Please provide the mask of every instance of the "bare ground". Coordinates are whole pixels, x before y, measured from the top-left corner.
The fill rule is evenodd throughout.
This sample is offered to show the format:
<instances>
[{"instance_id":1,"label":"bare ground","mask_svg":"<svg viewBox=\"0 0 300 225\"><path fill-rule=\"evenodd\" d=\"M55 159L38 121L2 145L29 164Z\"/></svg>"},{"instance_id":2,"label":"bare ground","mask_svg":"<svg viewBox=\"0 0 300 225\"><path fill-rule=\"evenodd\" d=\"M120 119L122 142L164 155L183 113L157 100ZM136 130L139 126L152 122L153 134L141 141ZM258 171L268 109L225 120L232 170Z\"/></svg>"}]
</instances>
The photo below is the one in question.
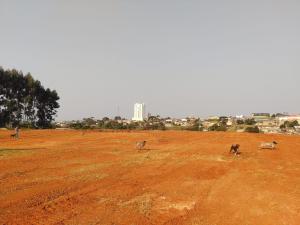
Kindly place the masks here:
<instances>
[{"instance_id":1,"label":"bare ground","mask_svg":"<svg viewBox=\"0 0 300 225\"><path fill-rule=\"evenodd\" d=\"M9 139L9 131L0 131L0 224L54 224L149 225L172 224L197 225L298 225L300 220L300 136L269 135L237 133L213 133L162 131L144 132L109 132L89 131L84 135L79 131L65 131L46 130L42 131L23 131L19 140ZM257 146L262 141L274 141L280 142L277 150L259 150ZM227 154L232 143L240 143L242 153L239 157ZM145 150L139 152L134 148L135 142L146 139L148 143Z\"/></svg>"}]
</instances>

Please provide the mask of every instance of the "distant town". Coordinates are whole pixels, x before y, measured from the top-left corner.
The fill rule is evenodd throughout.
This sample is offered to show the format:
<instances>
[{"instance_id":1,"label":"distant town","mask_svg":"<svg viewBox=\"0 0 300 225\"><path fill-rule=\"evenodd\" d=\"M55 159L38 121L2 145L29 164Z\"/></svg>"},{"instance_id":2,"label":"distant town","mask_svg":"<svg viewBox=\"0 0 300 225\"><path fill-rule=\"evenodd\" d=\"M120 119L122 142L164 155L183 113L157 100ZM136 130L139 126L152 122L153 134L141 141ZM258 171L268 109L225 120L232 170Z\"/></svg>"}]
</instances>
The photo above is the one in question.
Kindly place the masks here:
<instances>
[{"instance_id":1,"label":"distant town","mask_svg":"<svg viewBox=\"0 0 300 225\"><path fill-rule=\"evenodd\" d=\"M105 117L101 119L97 119L93 117L85 118L81 120L71 121L56 122L54 126L58 129L124 129L131 130L135 129L140 130L180 130L201 131L205 132L210 131L224 131L239 132L262 133L275 133L296 134L300 134L300 114L294 115L287 113L278 113L274 114L268 113L253 113L247 116L242 115L228 116L210 116L206 118L194 117L176 118L166 117L162 117L158 115L151 115L149 112L146 116L146 108L144 103L136 103L134 106L134 110L132 119L128 119L117 116L113 118Z\"/></svg>"}]
</instances>

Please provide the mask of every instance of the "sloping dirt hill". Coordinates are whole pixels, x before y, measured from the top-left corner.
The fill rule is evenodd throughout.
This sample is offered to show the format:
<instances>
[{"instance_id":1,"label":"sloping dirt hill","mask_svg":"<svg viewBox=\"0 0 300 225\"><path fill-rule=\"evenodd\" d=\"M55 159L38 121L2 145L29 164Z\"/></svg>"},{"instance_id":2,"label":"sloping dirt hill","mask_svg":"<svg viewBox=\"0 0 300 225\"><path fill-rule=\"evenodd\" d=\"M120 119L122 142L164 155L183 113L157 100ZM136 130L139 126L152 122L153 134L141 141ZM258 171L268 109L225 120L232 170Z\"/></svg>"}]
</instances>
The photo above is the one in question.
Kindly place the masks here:
<instances>
[{"instance_id":1,"label":"sloping dirt hill","mask_svg":"<svg viewBox=\"0 0 300 225\"><path fill-rule=\"evenodd\" d=\"M300 220L300 136L266 135L259 134L182 132L169 131L137 132L92 132L44 130L42 131L21 131L21 138L17 140L9 139L9 131L0 131L0 224L59 224L144 225L178 224L197 225L298 225ZM279 143L277 150L258 150L259 142L274 140ZM240 143L242 153L239 157L228 154L231 143ZM146 149L139 152L134 148L135 142L140 140L147 140Z\"/></svg>"}]
</instances>

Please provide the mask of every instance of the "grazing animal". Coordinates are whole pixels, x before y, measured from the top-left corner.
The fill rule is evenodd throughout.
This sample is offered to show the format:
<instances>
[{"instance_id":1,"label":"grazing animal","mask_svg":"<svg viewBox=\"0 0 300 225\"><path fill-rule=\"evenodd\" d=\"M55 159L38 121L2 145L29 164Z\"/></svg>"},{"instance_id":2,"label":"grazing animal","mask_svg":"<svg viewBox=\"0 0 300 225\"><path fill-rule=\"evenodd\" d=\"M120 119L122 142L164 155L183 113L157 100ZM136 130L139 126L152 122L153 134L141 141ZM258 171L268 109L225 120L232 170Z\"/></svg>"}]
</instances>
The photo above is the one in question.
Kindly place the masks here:
<instances>
[{"instance_id":1,"label":"grazing animal","mask_svg":"<svg viewBox=\"0 0 300 225\"><path fill-rule=\"evenodd\" d=\"M140 141L142 142L137 142L136 145L136 149L141 150L145 147L146 143L146 141Z\"/></svg>"},{"instance_id":2,"label":"grazing animal","mask_svg":"<svg viewBox=\"0 0 300 225\"><path fill-rule=\"evenodd\" d=\"M238 144L233 144L230 149L229 153L234 153L236 155L240 154L239 149L240 145Z\"/></svg>"},{"instance_id":3,"label":"grazing animal","mask_svg":"<svg viewBox=\"0 0 300 225\"><path fill-rule=\"evenodd\" d=\"M276 149L276 145L279 144L275 141L271 142L265 142L260 144L259 148L262 149Z\"/></svg>"}]
</instances>

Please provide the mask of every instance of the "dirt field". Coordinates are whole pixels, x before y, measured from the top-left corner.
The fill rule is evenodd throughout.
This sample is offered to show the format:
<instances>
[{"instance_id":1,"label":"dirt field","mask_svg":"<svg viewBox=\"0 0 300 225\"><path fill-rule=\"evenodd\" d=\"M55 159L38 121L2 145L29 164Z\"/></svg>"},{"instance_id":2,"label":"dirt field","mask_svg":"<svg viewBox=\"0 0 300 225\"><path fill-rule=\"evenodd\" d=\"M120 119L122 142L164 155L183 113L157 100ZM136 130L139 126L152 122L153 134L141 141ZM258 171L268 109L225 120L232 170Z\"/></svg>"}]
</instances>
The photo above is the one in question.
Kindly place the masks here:
<instances>
[{"instance_id":1,"label":"dirt field","mask_svg":"<svg viewBox=\"0 0 300 225\"><path fill-rule=\"evenodd\" d=\"M144 132L88 132L84 135L79 131L46 131L21 131L21 139L15 140L9 138L10 131L0 131L0 224L36 224L131 225L169 225L174 224L195 225L300 225L300 136L291 136L233 133L214 133L162 131ZM257 146L262 141L274 141L279 143L278 150L259 150ZM237 157L227 154L232 143L241 143L241 156ZM145 150L138 152L134 147L137 140L147 140L148 144Z\"/></svg>"}]
</instances>

